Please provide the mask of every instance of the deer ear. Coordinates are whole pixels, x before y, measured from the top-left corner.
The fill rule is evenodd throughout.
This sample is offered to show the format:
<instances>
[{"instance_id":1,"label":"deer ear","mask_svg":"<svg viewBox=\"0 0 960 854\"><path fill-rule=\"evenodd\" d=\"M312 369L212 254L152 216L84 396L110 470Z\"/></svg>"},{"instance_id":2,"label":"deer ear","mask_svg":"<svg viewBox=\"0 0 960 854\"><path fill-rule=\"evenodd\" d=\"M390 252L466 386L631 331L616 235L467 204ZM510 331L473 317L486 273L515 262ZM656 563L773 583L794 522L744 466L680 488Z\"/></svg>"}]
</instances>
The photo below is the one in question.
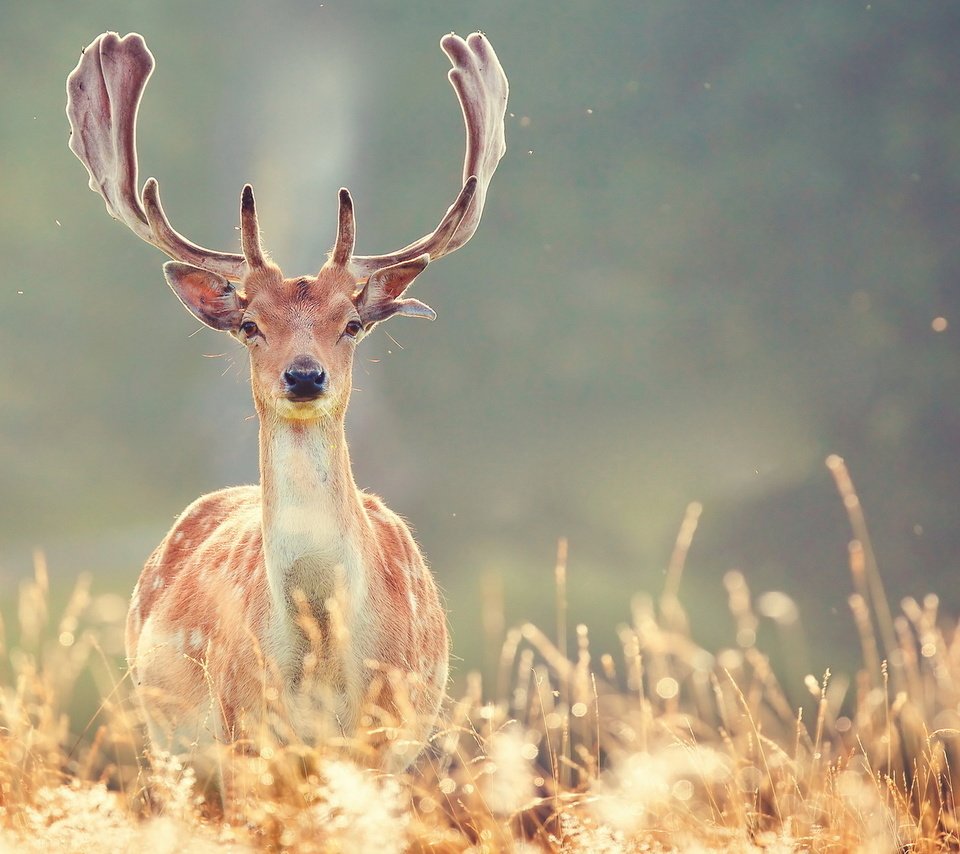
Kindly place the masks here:
<instances>
[{"instance_id":1,"label":"deer ear","mask_svg":"<svg viewBox=\"0 0 960 854\"><path fill-rule=\"evenodd\" d=\"M382 268L371 274L366 284L355 298L355 303L364 326L368 329L376 323L398 314L415 317L422 317L432 320L437 317L433 309L416 299L400 299L402 295L417 276L425 269L430 259L429 254L422 254L414 259Z\"/></svg>"},{"instance_id":2,"label":"deer ear","mask_svg":"<svg viewBox=\"0 0 960 854\"><path fill-rule=\"evenodd\" d=\"M224 278L212 272L181 262L170 261L163 265L164 275L168 284L183 304L196 318L209 327L219 331L236 331L241 321L244 307L243 300L233 285Z\"/></svg>"}]
</instances>

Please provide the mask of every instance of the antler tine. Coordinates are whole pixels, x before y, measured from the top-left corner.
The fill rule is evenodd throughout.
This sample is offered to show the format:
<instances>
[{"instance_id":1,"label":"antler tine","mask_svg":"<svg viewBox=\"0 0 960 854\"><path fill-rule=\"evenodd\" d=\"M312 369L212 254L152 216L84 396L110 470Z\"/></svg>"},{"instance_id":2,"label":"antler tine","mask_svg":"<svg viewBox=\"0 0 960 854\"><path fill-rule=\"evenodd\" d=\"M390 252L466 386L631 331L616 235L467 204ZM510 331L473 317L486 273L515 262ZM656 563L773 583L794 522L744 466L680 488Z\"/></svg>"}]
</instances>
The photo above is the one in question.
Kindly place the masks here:
<instances>
[{"instance_id":1,"label":"antler tine","mask_svg":"<svg viewBox=\"0 0 960 854\"><path fill-rule=\"evenodd\" d=\"M243 252L248 268L253 269L265 267L265 258L261 247L258 221L255 206L255 201L251 184L246 184L243 188L241 196L241 243Z\"/></svg>"},{"instance_id":2,"label":"antler tine","mask_svg":"<svg viewBox=\"0 0 960 854\"><path fill-rule=\"evenodd\" d=\"M453 64L448 76L460 103L466 128L466 149L463 170L463 186L458 196L434 231L401 249L389 254L372 256L353 256L349 267L359 280L365 279L378 269L409 260L427 252L433 261L463 246L474 234L481 218L488 185L505 151L504 118L508 95L508 81L492 46L482 33L473 33L465 40L452 33L441 39L441 47Z\"/></svg>"},{"instance_id":3,"label":"antler tine","mask_svg":"<svg viewBox=\"0 0 960 854\"><path fill-rule=\"evenodd\" d=\"M157 182L151 178L145 183L142 199L138 190L138 168L136 146L136 120L142 94L156 63L141 35L133 33L121 38L115 33L104 33L85 49L77 66L67 79L67 114L71 129L70 148L88 170L90 188L101 195L111 216L125 223L137 236L160 249L172 258L199 266L233 281L241 280L247 268L242 255L212 251L192 243L172 228L161 207Z\"/></svg>"},{"instance_id":4,"label":"antler tine","mask_svg":"<svg viewBox=\"0 0 960 854\"><path fill-rule=\"evenodd\" d=\"M331 254L331 262L342 267L346 267L351 259L355 244L355 219L352 198L347 188L341 188L339 192L339 204L338 231L335 246Z\"/></svg>"},{"instance_id":5,"label":"antler tine","mask_svg":"<svg viewBox=\"0 0 960 854\"><path fill-rule=\"evenodd\" d=\"M142 200L150 230L150 237L142 238L171 257L219 274L231 281L238 282L243 278L247 270L244 255L211 250L193 243L173 229L163 210L160 200L158 182L152 177L145 182L142 194Z\"/></svg>"}]
</instances>

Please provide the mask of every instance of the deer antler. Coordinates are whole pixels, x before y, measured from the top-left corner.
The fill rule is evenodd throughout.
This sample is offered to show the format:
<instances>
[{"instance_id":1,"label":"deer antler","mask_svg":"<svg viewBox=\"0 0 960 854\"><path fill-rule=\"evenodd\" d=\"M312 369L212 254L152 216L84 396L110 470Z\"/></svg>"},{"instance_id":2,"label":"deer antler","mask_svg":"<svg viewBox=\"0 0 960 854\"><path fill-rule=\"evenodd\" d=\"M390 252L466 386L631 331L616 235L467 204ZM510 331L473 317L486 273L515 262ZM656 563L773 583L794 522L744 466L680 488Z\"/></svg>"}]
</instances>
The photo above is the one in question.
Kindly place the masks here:
<instances>
[{"instance_id":1,"label":"deer antler","mask_svg":"<svg viewBox=\"0 0 960 854\"><path fill-rule=\"evenodd\" d=\"M88 46L67 81L67 114L71 128L70 148L88 170L90 188L100 194L110 215L126 224L135 234L173 258L206 269L234 282L242 280L248 267L242 254L218 252L193 243L173 229L161 206L157 180L150 178L139 192L135 127L140 99L156 62L140 34L133 33L121 38L115 33L104 33ZM483 35L475 32L465 40L451 33L441 40L441 46L454 65L448 75L459 99L467 130L462 189L435 230L398 251L383 255L350 257L349 268L361 282L375 271L428 253L433 260L458 249L472 237L479 223L489 182L505 149L503 124L508 92L507 80L491 45Z\"/></svg>"},{"instance_id":2,"label":"deer antler","mask_svg":"<svg viewBox=\"0 0 960 854\"><path fill-rule=\"evenodd\" d=\"M448 77L455 90L462 109L466 130L466 150L463 168L463 188L434 231L401 249L389 254L372 256L353 256L350 267L360 281L380 268L410 260L427 252L433 261L465 245L476 231L482 214L488 185L505 151L504 118L508 96L508 81L492 46L482 33L473 33L465 40L452 33L442 37L441 47L453 64Z\"/></svg>"},{"instance_id":3,"label":"deer antler","mask_svg":"<svg viewBox=\"0 0 960 854\"><path fill-rule=\"evenodd\" d=\"M246 271L243 255L212 251L192 243L172 228L161 207L157 182L150 177L139 196L136 142L136 119L142 93L156 63L141 35L133 33L121 39L116 33L107 33L98 37L85 49L77 66L67 79L67 114L71 128L70 148L86 167L90 176L89 187L103 197L109 214L127 225L137 236L160 249L172 258L201 267L238 282Z\"/></svg>"}]
</instances>

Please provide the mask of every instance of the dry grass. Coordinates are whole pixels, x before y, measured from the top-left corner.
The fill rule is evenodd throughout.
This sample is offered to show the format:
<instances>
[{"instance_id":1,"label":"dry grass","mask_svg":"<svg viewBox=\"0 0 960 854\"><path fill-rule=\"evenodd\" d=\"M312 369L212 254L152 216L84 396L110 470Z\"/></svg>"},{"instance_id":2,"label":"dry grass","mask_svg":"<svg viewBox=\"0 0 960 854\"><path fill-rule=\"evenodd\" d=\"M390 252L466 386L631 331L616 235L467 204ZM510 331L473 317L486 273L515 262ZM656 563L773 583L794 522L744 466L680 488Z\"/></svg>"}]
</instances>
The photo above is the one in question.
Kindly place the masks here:
<instances>
[{"instance_id":1,"label":"dry grass","mask_svg":"<svg viewBox=\"0 0 960 854\"><path fill-rule=\"evenodd\" d=\"M936 597L904 601L896 616L886 602L855 493L841 459L827 460L851 518L852 613L862 640L863 665L855 680L806 677L810 721L793 708L755 639L761 616L790 627L797 610L784 594L767 594L754 602L743 576L731 572L725 579L738 645L713 655L692 640L687 616L676 595L700 507L692 505L680 533L660 599L635 598L629 623L621 627L622 656L592 661L586 627L578 626L569 658L563 629L554 640L529 624L505 634L495 701L486 700L478 677L470 678L466 696L450 703L442 729L414 772L397 777L363 769L332 749L263 746L255 755L222 753L235 795L222 815L199 796L192 772L168 757L143 760L138 719L118 661L123 604L114 597L92 597L84 578L57 623L49 619L46 568L38 557L34 579L21 586L15 644L0 634L0 651L10 664L0 680L0 851L146 851L267 850L364 852L425 851L917 851L955 850L960 844L954 799L960 727L960 632L938 617ZM86 674L97 679L104 704L82 738L73 737L66 712L75 683ZM561 546L556 573L558 617L566 624L566 549Z\"/></svg>"}]
</instances>

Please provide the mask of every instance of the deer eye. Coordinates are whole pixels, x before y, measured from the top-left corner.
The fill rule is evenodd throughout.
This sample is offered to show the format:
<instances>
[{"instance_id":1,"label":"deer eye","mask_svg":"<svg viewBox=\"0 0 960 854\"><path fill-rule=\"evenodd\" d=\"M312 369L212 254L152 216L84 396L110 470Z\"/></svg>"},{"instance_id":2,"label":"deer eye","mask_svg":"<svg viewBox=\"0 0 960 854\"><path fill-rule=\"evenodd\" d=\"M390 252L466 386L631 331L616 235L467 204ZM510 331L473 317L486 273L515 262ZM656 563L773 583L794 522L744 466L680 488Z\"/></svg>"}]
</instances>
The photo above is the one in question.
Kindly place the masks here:
<instances>
[{"instance_id":1,"label":"deer eye","mask_svg":"<svg viewBox=\"0 0 960 854\"><path fill-rule=\"evenodd\" d=\"M346 325L344 330L344 334L352 338L356 338L364 328L359 320L354 319L349 321Z\"/></svg>"},{"instance_id":2,"label":"deer eye","mask_svg":"<svg viewBox=\"0 0 960 854\"><path fill-rule=\"evenodd\" d=\"M247 339L250 339L259 333L259 329L256 323L250 320L246 320L240 326L240 330Z\"/></svg>"}]
</instances>

